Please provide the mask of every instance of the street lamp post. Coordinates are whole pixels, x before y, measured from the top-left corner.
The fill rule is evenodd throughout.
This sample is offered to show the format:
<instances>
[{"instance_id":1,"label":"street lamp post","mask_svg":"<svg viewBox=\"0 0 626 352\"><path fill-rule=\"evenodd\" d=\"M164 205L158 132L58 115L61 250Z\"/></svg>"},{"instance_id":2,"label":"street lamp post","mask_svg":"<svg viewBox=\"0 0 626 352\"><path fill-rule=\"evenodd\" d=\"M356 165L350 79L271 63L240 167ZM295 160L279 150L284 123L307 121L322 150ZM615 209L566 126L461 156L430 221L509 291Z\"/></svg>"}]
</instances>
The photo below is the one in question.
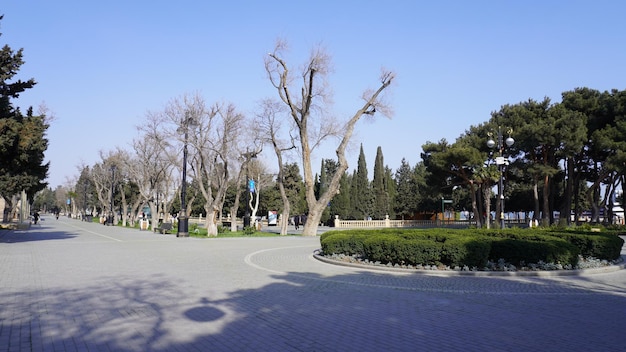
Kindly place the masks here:
<instances>
[{"instance_id":1,"label":"street lamp post","mask_svg":"<svg viewBox=\"0 0 626 352\"><path fill-rule=\"evenodd\" d=\"M499 211L500 223L500 227L501 229L505 228L504 205L505 200L504 197L504 167L510 163L504 156L504 151L505 145L510 147L514 144L514 140L511 136L512 131L511 127L507 130L508 134L508 138L503 141L503 134L500 126L498 126L497 137L497 143L492 138L492 133L488 134L490 138L487 142L487 146L492 149L497 146L498 150L498 155L495 159L497 165L500 173L498 185L498 196L500 207Z\"/></svg>"},{"instance_id":2,"label":"street lamp post","mask_svg":"<svg viewBox=\"0 0 626 352\"><path fill-rule=\"evenodd\" d=\"M190 125L195 127L195 122L187 111L181 127L183 130L184 135L183 156L182 174L181 197L181 209L179 218L178 223L178 228L177 237L189 237L188 228L188 215L186 211L186 188L187 184L186 179L187 162L188 148L188 137L189 129ZM181 131L179 127L179 134Z\"/></svg>"},{"instance_id":3,"label":"street lamp post","mask_svg":"<svg viewBox=\"0 0 626 352\"><path fill-rule=\"evenodd\" d=\"M87 217L87 190L88 182L85 178L84 183L84 200L83 209L84 207L83 214L83 220L86 221Z\"/></svg>"},{"instance_id":4,"label":"street lamp post","mask_svg":"<svg viewBox=\"0 0 626 352\"><path fill-rule=\"evenodd\" d=\"M116 166L112 164L111 169L112 175L111 184L111 188L110 209L110 215L108 223L111 227L114 223L114 212L113 208L114 202L114 190L115 172Z\"/></svg>"}]
</instances>

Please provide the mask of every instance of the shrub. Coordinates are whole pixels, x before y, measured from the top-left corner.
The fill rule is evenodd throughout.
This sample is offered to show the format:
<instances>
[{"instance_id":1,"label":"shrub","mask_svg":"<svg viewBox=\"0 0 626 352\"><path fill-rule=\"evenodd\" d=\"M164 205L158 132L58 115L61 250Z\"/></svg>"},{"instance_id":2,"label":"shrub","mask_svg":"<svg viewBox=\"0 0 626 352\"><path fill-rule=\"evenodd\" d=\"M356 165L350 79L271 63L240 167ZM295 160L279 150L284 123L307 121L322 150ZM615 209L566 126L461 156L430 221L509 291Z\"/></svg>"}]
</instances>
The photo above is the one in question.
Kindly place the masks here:
<instances>
[{"instance_id":1,"label":"shrub","mask_svg":"<svg viewBox=\"0 0 626 352\"><path fill-rule=\"evenodd\" d=\"M491 241L481 238L467 237L465 238L461 238L451 239L445 242L443 249L444 249L444 261L453 266L484 267L488 261L491 248Z\"/></svg>"},{"instance_id":2,"label":"shrub","mask_svg":"<svg viewBox=\"0 0 626 352\"><path fill-rule=\"evenodd\" d=\"M437 265L441 264L452 266L484 267L490 259L494 261L504 260L515 265L543 262L575 266L580 255L602 259L615 259L619 257L624 240L614 234L596 233L579 229L575 231L560 228L542 229L471 229L459 230L439 228L435 229L397 229L328 231L321 236L322 251L327 254L355 255L373 262L413 265Z\"/></svg>"},{"instance_id":3,"label":"shrub","mask_svg":"<svg viewBox=\"0 0 626 352\"><path fill-rule=\"evenodd\" d=\"M489 254L490 259L495 260L501 259L518 266L522 263L536 263L541 262L556 263L576 265L578 260L579 249L574 245L562 239L554 237L550 238L538 239L502 238L494 240L491 244L491 250Z\"/></svg>"},{"instance_id":4,"label":"shrub","mask_svg":"<svg viewBox=\"0 0 626 352\"><path fill-rule=\"evenodd\" d=\"M568 231L554 234L554 236L560 237L574 245L579 249L581 255L585 257L591 257L610 260L614 260L620 257L621 250L624 244L624 240L616 235L608 233L579 231Z\"/></svg>"},{"instance_id":5,"label":"shrub","mask_svg":"<svg viewBox=\"0 0 626 352\"><path fill-rule=\"evenodd\" d=\"M363 243L366 237L366 235L361 234L349 231L330 231L322 235L320 239L321 247L323 252L329 254L339 254L363 256L364 253L363 248Z\"/></svg>"}]
</instances>

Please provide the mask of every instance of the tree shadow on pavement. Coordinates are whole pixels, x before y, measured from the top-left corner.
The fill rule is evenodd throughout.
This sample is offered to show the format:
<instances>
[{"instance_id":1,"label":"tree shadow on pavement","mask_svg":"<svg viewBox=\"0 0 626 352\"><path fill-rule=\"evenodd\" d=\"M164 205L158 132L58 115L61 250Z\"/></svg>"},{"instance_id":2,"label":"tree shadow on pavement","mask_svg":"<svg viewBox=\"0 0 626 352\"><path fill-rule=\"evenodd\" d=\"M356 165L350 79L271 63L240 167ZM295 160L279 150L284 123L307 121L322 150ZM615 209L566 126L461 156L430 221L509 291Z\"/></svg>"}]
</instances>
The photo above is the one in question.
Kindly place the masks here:
<instances>
[{"instance_id":1,"label":"tree shadow on pavement","mask_svg":"<svg viewBox=\"0 0 626 352\"><path fill-rule=\"evenodd\" d=\"M117 275L81 287L36 289L16 291L0 290L0 342L7 342L10 350L168 351L172 350L227 351L265 350L270 351L328 351L351 350L365 351L468 350L501 350L534 351L547 348L551 350L619 350L623 336L620 322L626 309L626 299L623 295L595 292L543 279L510 280L506 278L462 278L390 275L383 273L360 272L326 277L313 273L289 273L273 275L269 284L256 288L235 290L230 292L199 292L188 282L159 275L146 278Z\"/></svg>"},{"instance_id":2,"label":"tree shadow on pavement","mask_svg":"<svg viewBox=\"0 0 626 352\"><path fill-rule=\"evenodd\" d=\"M29 230L4 230L0 231L0 243L18 243L36 241L61 240L75 238L77 236L68 232L54 231L41 227L38 225L33 225Z\"/></svg>"}]
</instances>

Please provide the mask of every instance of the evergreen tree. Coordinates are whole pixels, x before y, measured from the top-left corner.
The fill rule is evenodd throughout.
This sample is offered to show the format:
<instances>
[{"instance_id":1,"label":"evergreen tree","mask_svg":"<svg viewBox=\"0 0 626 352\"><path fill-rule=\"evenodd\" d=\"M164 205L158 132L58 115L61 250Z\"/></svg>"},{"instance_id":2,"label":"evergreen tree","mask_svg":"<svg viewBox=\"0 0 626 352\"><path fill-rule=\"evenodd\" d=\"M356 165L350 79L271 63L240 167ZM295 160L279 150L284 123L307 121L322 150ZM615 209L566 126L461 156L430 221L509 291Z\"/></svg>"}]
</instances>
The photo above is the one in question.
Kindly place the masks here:
<instances>
[{"instance_id":1,"label":"evergreen tree","mask_svg":"<svg viewBox=\"0 0 626 352\"><path fill-rule=\"evenodd\" d=\"M385 184L384 184L388 199L387 209L390 220L395 218L395 201L397 193L395 181L393 177L393 173L392 169L385 165Z\"/></svg>"},{"instance_id":2,"label":"evergreen tree","mask_svg":"<svg viewBox=\"0 0 626 352\"><path fill-rule=\"evenodd\" d=\"M47 176L49 164L44 162L44 153L49 145L45 135L48 125L44 116L34 116L32 108L28 109L26 115L22 114L19 108L14 108L10 99L17 99L22 92L33 87L36 83L33 78L27 81L18 80L11 82L24 62L22 58L23 49L14 52L7 44L0 51L0 196L5 197L7 208L11 205L11 196L15 195L24 190L30 200L34 200L35 193L46 188L47 184L43 182ZM7 209L5 209L5 221L6 219Z\"/></svg>"},{"instance_id":3,"label":"evergreen tree","mask_svg":"<svg viewBox=\"0 0 626 352\"><path fill-rule=\"evenodd\" d=\"M352 193L351 202L353 206L353 214L356 219L364 219L372 215L373 199L368 178L368 174L363 147L362 145L361 145L357 168L355 175L352 181Z\"/></svg>"},{"instance_id":4,"label":"evergreen tree","mask_svg":"<svg viewBox=\"0 0 626 352\"><path fill-rule=\"evenodd\" d=\"M335 160L331 159L322 159L321 164L320 176L316 175L316 197L318 197L326 192L329 186L330 178L331 180L338 168L338 164ZM331 220L331 209L327 206L322 213L320 220L323 223L328 224Z\"/></svg>"},{"instance_id":5,"label":"evergreen tree","mask_svg":"<svg viewBox=\"0 0 626 352\"><path fill-rule=\"evenodd\" d=\"M381 147L378 146L374 167L374 174L371 188L373 197L373 203L372 216L376 219L384 219L389 213L389 196L385 173L383 156Z\"/></svg>"},{"instance_id":6,"label":"evergreen tree","mask_svg":"<svg viewBox=\"0 0 626 352\"><path fill-rule=\"evenodd\" d=\"M408 162L403 158L400 166L396 171L395 179L396 185L396 193L395 209L396 215L404 219L412 218L414 215L417 209L418 198L416 194L416 189L414 179L414 172Z\"/></svg>"},{"instance_id":7,"label":"evergreen tree","mask_svg":"<svg viewBox=\"0 0 626 352\"><path fill-rule=\"evenodd\" d=\"M352 176L345 172L340 181L340 187L336 195L331 202L330 209L331 218L331 222L334 221L334 216L338 215L340 219L353 219L352 215L351 198L351 184Z\"/></svg>"},{"instance_id":8,"label":"evergreen tree","mask_svg":"<svg viewBox=\"0 0 626 352\"><path fill-rule=\"evenodd\" d=\"M42 190L36 194L33 204L33 209L39 209L43 212L48 212L52 211L57 208L55 192L48 187Z\"/></svg>"},{"instance_id":9,"label":"evergreen tree","mask_svg":"<svg viewBox=\"0 0 626 352\"><path fill-rule=\"evenodd\" d=\"M297 215L306 213L307 209L304 191L304 183L297 163L284 164L284 179L283 181L286 193L289 199L292 208L291 214Z\"/></svg>"},{"instance_id":10,"label":"evergreen tree","mask_svg":"<svg viewBox=\"0 0 626 352\"><path fill-rule=\"evenodd\" d=\"M360 217L356 209L356 202L358 202L357 196L356 183L355 181L357 177L356 175L357 171L355 168L350 176L349 176L351 181L350 184L350 197L349 195L350 201L349 200L350 206L350 210L347 219L354 220L355 220Z\"/></svg>"}]
</instances>

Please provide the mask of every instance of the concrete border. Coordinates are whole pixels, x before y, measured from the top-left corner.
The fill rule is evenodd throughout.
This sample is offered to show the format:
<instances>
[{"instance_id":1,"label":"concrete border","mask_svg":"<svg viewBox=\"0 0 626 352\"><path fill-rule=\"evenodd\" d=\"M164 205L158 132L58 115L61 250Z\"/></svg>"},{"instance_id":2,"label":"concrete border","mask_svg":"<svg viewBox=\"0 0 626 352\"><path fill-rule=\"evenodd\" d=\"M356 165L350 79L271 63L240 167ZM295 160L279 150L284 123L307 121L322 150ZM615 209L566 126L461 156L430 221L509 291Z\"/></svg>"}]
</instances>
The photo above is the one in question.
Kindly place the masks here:
<instances>
[{"instance_id":1,"label":"concrete border","mask_svg":"<svg viewBox=\"0 0 626 352\"><path fill-rule=\"evenodd\" d=\"M423 275L450 276L502 277L529 276L543 277L570 276L597 274L613 272L620 270L626 269L626 256L621 256L622 264L611 265L603 267L571 270L549 270L527 271L471 271L410 269L393 267L379 266L346 262L330 259L315 253L314 252L313 257L318 260L325 263L335 265L375 271L392 272L413 273Z\"/></svg>"}]
</instances>

